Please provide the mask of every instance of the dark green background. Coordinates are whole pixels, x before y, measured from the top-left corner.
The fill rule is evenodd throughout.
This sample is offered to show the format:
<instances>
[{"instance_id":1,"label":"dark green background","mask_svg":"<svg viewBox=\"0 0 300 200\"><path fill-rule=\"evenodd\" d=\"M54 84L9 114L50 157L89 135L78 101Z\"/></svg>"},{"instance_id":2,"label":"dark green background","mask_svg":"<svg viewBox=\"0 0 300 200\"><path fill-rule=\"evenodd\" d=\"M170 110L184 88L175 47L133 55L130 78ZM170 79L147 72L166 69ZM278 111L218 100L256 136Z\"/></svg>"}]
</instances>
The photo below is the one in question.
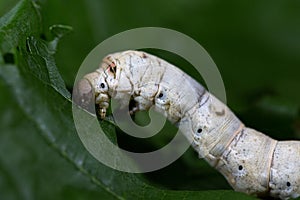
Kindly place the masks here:
<instances>
[{"instance_id":1,"label":"dark green background","mask_svg":"<svg viewBox=\"0 0 300 200\"><path fill-rule=\"evenodd\" d=\"M61 24L73 26L73 31L62 39L55 56L57 67L66 84L67 88L71 91L77 70L85 57L98 43L113 35L126 30L139 27L149 26L170 28L188 35L200 43L209 53L217 65L222 75L226 88L228 104L244 122L248 126L258 129L278 139L295 139L300 137L300 122L299 117L300 95L299 91L300 77L300 2L288 0L276 1L237 1L206 0L192 1L181 0L165 1L146 1L80 0L76 1L66 0L42 0L38 2L42 18L43 33L48 41L52 39L48 29L52 24ZM33 132L40 132L35 127L34 123L23 120L25 117L17 102L10 101L15 98L8 90L2 90L0 95L2 115L0 125L2 137L2 149L8 149L8 153L2 152L0 162L0 194L5 194L5 199L22 199L43 198L48 194L54 193L53 199L66 198L115 198L113 194L130 197L130 192L119 193L115 188L126 187L117 183L121 181L103 182L113 193L104 192L90 182L91 177L74 168L71 161L66 161L63 155L57 153L50 144L35 136ZM178 161L172 165L160 171L146 174L144 178L159 189L169 189L181 191L188 190L213 190L230 189L224 178L202 161L198 160L196 155L191 149ZM0 0L0 16L12 8L17 1ZM185 63L178 58L167 55L169 61L183 68ZM210 199L219 198L218 194L223 198L230 198L230 193L211 193ZM118 141L129 148L135 145L135 140ZM149 146L162 145L158 139L144 144ZM30 156L26 160L21 149L27 149ZM55 180L62 176L65 181L58 186ZM9 163L12 159L17 165L12 168ZM99 167L87 164L91 169ZM140 198L152 198L146 194ZM8 139L7 133L10 136L16 134L13 138ZM180 200L184 197L175 194ZM5 88L5 84L1 83L1 88ZM39 154L34 154L37 150L41 150ZM107 173L116 173L107 169ZM124 178L124 185L129 178ZM115 176L126 176L122 173ZM159 56L165 54L158 51ZM125 137L119 134L121 140ZM49 155L50 161L45 154ZM30 167L35 166L36 170ZM79 177L83 176L84 181ZM71 114L67 112L62 114Z\"/></svg>"}]
</instances>

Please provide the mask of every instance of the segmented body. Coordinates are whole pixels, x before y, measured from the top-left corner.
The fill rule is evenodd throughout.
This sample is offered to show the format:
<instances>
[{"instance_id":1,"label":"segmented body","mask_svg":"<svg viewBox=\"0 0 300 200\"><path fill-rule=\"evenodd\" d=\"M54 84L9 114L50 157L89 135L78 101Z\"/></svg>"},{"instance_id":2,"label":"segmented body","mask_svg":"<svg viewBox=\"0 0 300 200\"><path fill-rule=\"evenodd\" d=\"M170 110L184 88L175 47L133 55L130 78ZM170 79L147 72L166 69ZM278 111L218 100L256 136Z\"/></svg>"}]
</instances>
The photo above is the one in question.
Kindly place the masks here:
<instances>
[{"instance_id":1,"label":"segmented body","mask_svg":"<svg viewBox=\"0 0 300 200\"><path fill-rule=\"evenodd\" d=\"M229 108L207 91L198 83L178 68L155 56L139 51L127 51L109 55L105 57L99 69L92 73L86 75L79 85L79 92L82 96L93 93L99 108L100 115L104 119L110 98L120 100L124 105L128 105L128 98L133 98L137 105L130 111L148 110L153 104L157 111L161 112L172 122L182 129L188 139L201 157L223 174L234 189L238 191L261 196L268 195L284 199L298 197L300 193L300 141L277 141L255 130L245 127Z\"/></svg>"}]
</instances>

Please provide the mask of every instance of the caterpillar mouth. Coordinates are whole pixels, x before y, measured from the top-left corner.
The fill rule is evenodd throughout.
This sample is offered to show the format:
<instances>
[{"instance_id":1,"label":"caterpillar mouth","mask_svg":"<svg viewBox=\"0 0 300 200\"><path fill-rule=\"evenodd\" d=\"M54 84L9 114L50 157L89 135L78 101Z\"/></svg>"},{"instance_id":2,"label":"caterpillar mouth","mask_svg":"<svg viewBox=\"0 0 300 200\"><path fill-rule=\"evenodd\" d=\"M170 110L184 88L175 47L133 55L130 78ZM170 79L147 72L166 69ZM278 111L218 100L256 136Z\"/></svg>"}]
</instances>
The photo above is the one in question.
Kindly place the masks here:
<instances>
[{"instance_id":1,"label":"caterpillar mouth","mask_svg":"<svg viewBox=\"0 0 300 200\"><path fill-rule=\"evenodd\" d=\"M106 115L106 111L109 106L109 96L107 94L103 93L100 93L96 95L96 104L100 105L99 106L98 114L99 114L101 119L104 119Z\"/></svg>"}]
</instances>

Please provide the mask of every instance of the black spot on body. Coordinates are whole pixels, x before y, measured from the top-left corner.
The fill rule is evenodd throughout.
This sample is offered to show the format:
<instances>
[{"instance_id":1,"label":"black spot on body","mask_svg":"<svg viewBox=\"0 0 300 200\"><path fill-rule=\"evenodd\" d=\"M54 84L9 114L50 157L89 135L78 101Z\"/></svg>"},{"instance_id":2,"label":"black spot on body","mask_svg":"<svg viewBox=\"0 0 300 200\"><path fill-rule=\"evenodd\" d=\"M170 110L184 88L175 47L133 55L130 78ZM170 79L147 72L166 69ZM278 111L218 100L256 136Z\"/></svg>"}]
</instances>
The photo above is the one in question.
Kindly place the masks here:
<instances>
[{"instance_id":1,"label":"black spot on body","mask_svg":"<svg viewBox=\"0 0 300 200\"><path fill-rule=\"evenodd\" d=\"M115 67L109 67L109 69L111 73L115 73Z\"/></svg>"},{"instance_id":2,"label":"black spot on body","mask_svg":"<svg viewBox=\"0 0 300 200\"><path fill-rule=\"evenodd\" d=\"M243 166L241 165L239 165L238 169L241 170L243 169Z\"/></svg>"},{"instance_id":3,"label":"black spot on body","mask_svg":"<svg viewBox=\"0 0 300 200\"><path fill-rule=\"evenodd\" d=\"M287 187L290 187L292 185L290 184L292 183L288 182L286 183Z\"/></svg>"},{"instance_id":4,"label":"black spot on body","mask_svg":"<svg viewBox=\"0 0 300 200\"><path fill-rule=\"evenodd\" d=\"M116 64L113 62L111 62L108 66L110 72L114 74L116 73Z\"/></svg>"}]
</instances>

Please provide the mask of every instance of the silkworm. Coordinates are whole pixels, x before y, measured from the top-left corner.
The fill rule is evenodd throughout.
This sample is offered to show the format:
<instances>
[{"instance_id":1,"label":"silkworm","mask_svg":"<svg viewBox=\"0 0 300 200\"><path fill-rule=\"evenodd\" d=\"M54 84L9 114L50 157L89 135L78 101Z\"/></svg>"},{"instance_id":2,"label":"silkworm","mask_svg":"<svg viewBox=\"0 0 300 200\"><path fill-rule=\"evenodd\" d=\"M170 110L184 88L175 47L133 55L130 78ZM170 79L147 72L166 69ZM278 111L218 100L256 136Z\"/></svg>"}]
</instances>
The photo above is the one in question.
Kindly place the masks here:
<instances>
[{"instance_id":1,"label":"silkworm","mask_svg":"<svg viewBox=\"0 0 300 200\"><path fill-rule=\"evenodd\" d=\"M124 101L128 96L135 101L135 105L129 112L134 113L140 110L147 110L153 105L158 112L163 113L170 121L183 129L186 136L201 158L205 159L209 164L217 169L227 180L234 190L257 196L270 196L285 199L298 197L300 193L300 141L277 141L258 131L245 127L229 108L188 75L173 65L157 57L141 51L124 51L106 56L101 65L96 71L86 75L77 85L77 90L80 97L81 104L88 104L88 97L92 96L98 106L100 117L105 118L107 109L111 98L122 101L124 105L129 102Z\"/></svg>"}]
</instances>

